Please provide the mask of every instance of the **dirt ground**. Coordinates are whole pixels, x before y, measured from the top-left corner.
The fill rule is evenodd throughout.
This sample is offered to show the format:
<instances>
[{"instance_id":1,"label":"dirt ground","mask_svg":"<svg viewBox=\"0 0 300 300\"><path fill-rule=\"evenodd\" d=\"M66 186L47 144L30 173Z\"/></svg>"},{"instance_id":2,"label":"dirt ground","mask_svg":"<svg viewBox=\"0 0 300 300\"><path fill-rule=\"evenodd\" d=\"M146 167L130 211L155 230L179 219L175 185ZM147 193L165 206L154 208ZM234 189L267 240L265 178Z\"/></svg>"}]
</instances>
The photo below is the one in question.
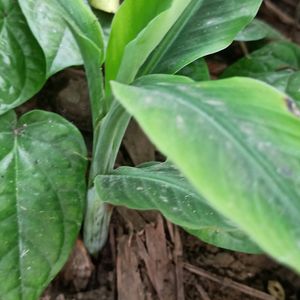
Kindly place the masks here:
<instances>
[{"instance_id":1,"label":"dirt ground","mask_svg":"<svg viewBox=\"0 0 300 300\"><path fill-rule=\"evenodd\" d=\"M225 250L208 245L189 235L179 228L169 223L159 214L155 212L142 213L121 208L115 208L110 229L109 239L103 251L96 257L90 257L79 237L73 252L65 267L44 293L41 300L156 300L241 300L259 299L268 300L300 299L300 276L273 261L265 255L249 255ZM87 90L83 72L79 69L69 69L53 77L38 96L19 109L20 114L29 109L36 107L58 112L74 122L83 132L88 145L91 149L91 129ZM265 0L258 16L265 20L295 42L300 43L300 1L288 0ZM136 124L132 121L120 150L118 164L134 165L161 157L145 137ZM235 42L230 48L220 54L207 58L211 72L216 78L228 64L243 55L244 45ZM74 110L74 99L76 99L76 106L81 108Z\"/></svg>"}]
</instances>

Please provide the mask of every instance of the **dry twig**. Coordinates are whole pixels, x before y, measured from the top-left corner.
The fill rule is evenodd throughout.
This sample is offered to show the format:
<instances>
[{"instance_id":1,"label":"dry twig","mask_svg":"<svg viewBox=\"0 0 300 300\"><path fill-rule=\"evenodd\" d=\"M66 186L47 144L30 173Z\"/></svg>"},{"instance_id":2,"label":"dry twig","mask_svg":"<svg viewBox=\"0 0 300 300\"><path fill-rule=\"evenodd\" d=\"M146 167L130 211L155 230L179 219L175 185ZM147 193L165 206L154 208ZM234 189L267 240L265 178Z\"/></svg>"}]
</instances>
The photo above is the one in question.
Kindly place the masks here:
<instances>
[{"instance_id":1,"label":"dry twig","mask_svg":"<svg viewBox=\"0 0 300 300\"><path fill-rule=\"evenodd\" d=\"M197 284L196 283L196 288L200 295L202 299L203 300L211 300L207 293L201 285Z\"/></svg>"},{"instance_id":2,"label":"dry twig","mask_svg":"<svg viewBox=\"0 0 300 300\"><path fill-rule=\"evenodd\" d=\"M192 273L193 273L210 280L239 291L243 293L262 300L276 300L274 297L266 293L262 292L243 284L234 281L228 278L222 278L216 275L199 268L187 263L184 263L184 268Z\"/></svg>"},{"instance_id":3,"label":"dry twig","mask_svg":"<svg viewBox=\"0 0 300 300\"><path fill-rule=\"evenodd\" d=\"M288 25L295 25L295 20L284 12L273 3L269 0L264 0L264 3L269 10L274 14L284 23Z\"/></svg>"}]
</instances>

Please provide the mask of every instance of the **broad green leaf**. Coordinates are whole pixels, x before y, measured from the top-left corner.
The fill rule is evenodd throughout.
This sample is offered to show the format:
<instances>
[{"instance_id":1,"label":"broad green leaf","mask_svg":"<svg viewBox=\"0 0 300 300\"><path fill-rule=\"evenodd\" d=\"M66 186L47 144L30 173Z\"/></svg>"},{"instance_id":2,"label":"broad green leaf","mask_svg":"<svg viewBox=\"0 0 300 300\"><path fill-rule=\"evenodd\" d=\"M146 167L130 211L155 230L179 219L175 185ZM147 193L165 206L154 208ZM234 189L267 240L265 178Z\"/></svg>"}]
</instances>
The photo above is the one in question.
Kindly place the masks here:
<instances>
[{"instance_id":1,"label":"broad green leaf","mask_svg":"<svg viewBox=\"0 0 300 300\"><path fill-rule=\"evenodd\" d=\"M174 162L200 193L218 211L238 225L262 249L281 262L300 272L300 241L299 221L300 217L299 184L300 162L300 123L291 101L282 93L264 83L249 78L231 78L233 79L186 84L147 84L144 78L144 87L127 86L119 83L113 83L113 92L115 96L137 120L143 129L157 147Z\"/></svg>"},{"instance_id":2,"label":"broad green leaf","mask_svg":"<svg viewBox=\"0 0 300 300\"><path fill-rule=\"evenodd\" d=\"M238 251L251 252L256 252L260 250L234 225L212 209L207 203L195 190L172 164L168 163L156 163L152 165L138 168L123 167L116 170L110 175L100 175L95 180L96 191L99 198L106 202L116 205L126 206L133 209L146 210L158 210L162 212L167 219L174 223L186 228L207 242L222 247Z\"/></svg>"},{"instance_id":3,"label":"broad green leaf","mask_svg":"<svg viewBox=\"0 0 300 300\"><path fill-rule=\"evenodd\" d=\"M86 4L81 0L66 1L60 0L51 0L47 1L41 0L19 0L20 5L32 31L36 38L39 42L45 54L47 63L47 74L50 75L68 65L80 63L81 61L74 59L73 53L78 56L78 47L85 65L90 92L90 96L94 125L104 113L105 109L103 101L102 73L101 66L104 60L104 46L101 29L97 19Z\"/></svg>"},{"instance_id":4,"label":"broad green leaf","mask_svg":"<svg viewBox=\"0 0 300 300\"><path fill-rule=\"evenodd\" d=\"M258 19L254 19L251 23L244 28L241 32L239 32L235 39L235 40L240 41L254 41L266 38L271 39L285 39L283 35L275 29L263 21Z\"/></svg>"},{"instance_id":5,"label":"broad green leaf","mask_svg":"<svg viewBox=\"0 0 300 300\"><path fill-rule=\"evenodd\" d=\"M94 7L101 10L111 13L115 13L119 7L120 3L120 0L90 0L90 4Z\"/></svg>"},{"instance_id":6,"label":"broad green leaf","mask_svg":"<svg viewBox=\"0 0 300 300\"><path fill-rule=\"evenodd\" d=\"M150 1L142 0L138 1L132 0L126 0L121 6L116 15L113 21L111 34L108 46L106 64L106 79L108 91L110 88L109 81L116 79L119 81L129 83L134 79L139 69L152 51L156 48L159 43L181 15L192 0L183 1L179 0L167 0L163 1L157 0ZM197 4L203 0L196 0Z\"/></svg>"},{"instance_id":7,"label":"broad green leaf","mask_svg":"<svg viewBox=\"0 0 300 300\"><path fill-rule=\"evenodd\" d=\"M288 42L274 42L250 54L247 57L243 58L225 70L222 77L242 76L255 78L266 82L286 93L295 100L300 101L300 93L299 89L300 79L300 48L295 44Z\"/></svg>"},{"instance_id":8,"label":"broad green leaf","mask_svg":"<svg viewBox=\"0 0 300 300\"><path fill-rule=\"evenodd\" d=\"M32 35L23 16L19 6L15 1L7 0L0 0L0 27L1 31L0 36L0 115L24 102L34 95L42 86L46 80L44 56L42 51Z\"/></svg>"},{"instance_id":9,"label":"broad green leaf","mask_svg":"<svg viewBox=\"0 0 300 300\"><path fill-rule=\"evenodd\" d=\"M244 28L255 16L261 4L262 0L205 0L201 1L193 0L165 37L161 44L155 50L141 69L140 74L145 75L149 73L175 73L185 66L201 57L217 52L229 46L236 36L238 32Z\"/></svg>"},{"instance_id":10,"label":"broad green leaf","mask_svg":"<svg viewBox=\"0 0 300 300\"><path fill-rule=\"evenodd\" d=\"M4 300L36 300L42 291L54 277L64 264L72 248L81 225L84 206L85 188L86 151L83 138L74 126L59 116L52 113L39 111L32 111L17 121L15 113L11 112L0 116L0 230L1 234L0 253L0 298Z\"/></svg>"}]
</instances>

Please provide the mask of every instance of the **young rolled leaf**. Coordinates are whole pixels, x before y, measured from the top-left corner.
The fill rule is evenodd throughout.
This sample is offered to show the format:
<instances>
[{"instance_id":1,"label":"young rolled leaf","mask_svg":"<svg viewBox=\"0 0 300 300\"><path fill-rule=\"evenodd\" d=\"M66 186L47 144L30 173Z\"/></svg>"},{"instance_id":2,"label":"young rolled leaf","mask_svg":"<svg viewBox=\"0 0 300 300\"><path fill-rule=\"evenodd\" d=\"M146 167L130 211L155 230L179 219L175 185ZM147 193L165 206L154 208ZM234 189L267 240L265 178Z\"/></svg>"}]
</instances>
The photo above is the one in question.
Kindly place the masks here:
<instances>
[{"instance_id":1,"label":"young rolled leaf","mask_svg":"<svg viewBox=\"0 0 300 300\"><path fill-rule=\"evenodd\" d=\"M267 45L243 58L225 70L222 76L224 78L235 76L242 76L255 78L266 82L286 93L296 101L300 101L300 93L299 89L300 81L300 49L297 45L290 42L285 42L275 42Z\"/></svg>"},{"instance_id":2,"label":"young rolled leaf","mask_svg":"<svg viewBox=\"0 0 300 300\"><path fill-rule=\"evenodd\" d=\"M34 95L42 86L46 79L44 57L41 49L31 33L29 28L18 4L14 1L4 0L0 0L0 20L1 32L0 55L0 115L13 108L19 105Z\"/></svg>"},{"instance_id":3,"label":"young rolled leaf","mask_svg":"<svg viewBox=\"0 0 300 300\"><path fill-rule=\"evenodd\" d=\"M110 80L117 79L123 82L130 82L134 79L140 68L150 54L156 47L177 20L184 10L192 0L183 1L179 0L167 0L163 1L157 0L149 1L143 0L139 1L131 0L126 0L119 9L113 21L111 34L108 46L106 64L106 81L108 84ZM106 88L110 89L109 83ZM202 0L197 0L197 2L202 2Z\"/></svg>"},{"instance_id":4,"label":"young rolled leaf","mask_svg":"<svg viewBox=\"0 0 300 300\"><path fill-rule=\"evenodd\" d=\"M111 13L115 13L117 10L120 4L120 0L91 0L89 1L92 6L100 10L102 10Z\"/></svg>"},{"instance_id":5,"label":"young rolled leaf","mask_svg":"<svg viewBox=\"0 0 300 300\"><path fill-rule=\"evenodd\" d=\"M234 222L249 235L252 240L262 249L281 262L300 272L300 241L299 221L300 217L299 186L300 158L300 121L294 114L292 102L285 95L264 83L249 78L234 78L225 80L185 84L148 84L144 78L144 87L125 86L119 83L112 83L114 95L136 119L155 145L174 162L200 193L215 209Z\"/></svg>"},{"instance_id":6,"label":"young rolled leaf","mask_svg":"<svg viewBox=\"0 0 300 300\"><path fill-rule=\"evenodd\" d=\"M209 206L206 200L198 194L195 190L172 164L167 163L155 163L149 166L137 168L126 167L122 167L116 170L110 175L100 175L96 177L95 182L96 191L99 198L106 202L116 205L126 206L133 209L146 210L158 210L162 212L166 218L172 222L181 226L207 242L221 247L238 251L251 252L259 252L258 248L244 233Z\"/></svg>"},{"instance_id":7,"label":"young rolled leaf","mask_svg":"<svg viewBox=\"0 0 300 300\"><path fill-rule=\"evenodd\" d=\"M17 121L14 113L10 112L1 116L0 121L0 230L2 238L0 245L0 289L1 299L10 300L35 300L63 266L72 248L80 228L84 209L85 189L86 151L83 138L75 127L59 116L52 113L39 111L32 111Z\"/></svg>"}]
</instances>

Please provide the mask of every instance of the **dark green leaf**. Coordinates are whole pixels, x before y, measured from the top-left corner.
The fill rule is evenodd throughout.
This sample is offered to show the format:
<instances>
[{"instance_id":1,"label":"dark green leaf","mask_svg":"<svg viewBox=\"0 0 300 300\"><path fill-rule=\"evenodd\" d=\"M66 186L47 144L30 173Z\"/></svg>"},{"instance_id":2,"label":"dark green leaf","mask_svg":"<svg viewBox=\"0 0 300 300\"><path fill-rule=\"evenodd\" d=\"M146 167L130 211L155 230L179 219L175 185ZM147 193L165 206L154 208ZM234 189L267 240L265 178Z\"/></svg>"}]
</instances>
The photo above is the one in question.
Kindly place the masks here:
<instances>
[{"instance_id":1,"label":"dark green leaf","mask_svg":"<svg viewBox=\"0 0 300 300\"><path fill-rule=\"evenodd\" d=\"M102 44L102 40L98 23L93 15L89 10L82 0L71 1L73 3L65 3L65 1L55 0L44 1L40 0L26 1L28 0L19 0L22 10L25 15L31 29L37 40L40 44L45 54L47 65L47 75L50 76L54 73L69 66L82 64L82 60L79 48L74 34L82 35L94 43L97 47L101 48Z\"/></svg>"},{"instance_id":2,"label":"dark green leaf","mask_svg":"<svg viewBox=\"0 0 300 300\"><path fill-rule=\"evenodd\" d=\"M248 56L240 60L225 70L225 71L222 77L242 76L255 78L266 82L274 86L280 90L286 93L291 97L300 102L300 93L299 89L300 77L300 48L295 44L288 42L274 42L252 53Z\"/></svg>"},{"instance_id":3,"label":"dark green leaf","mask_svg":"<svg viewBox=\"0 0 300 300\"><path fill-rule=\"evenodd\" d=\"M79 49L85 65L89 85L93 119L94 125L100 117L104 114L105 108L103 101L102 73L101 66L104 60L104 46L101 29L97 19L86 4L81 0L66 1L60 0L51 0L47 1L41 0L34 0L30 1L24 0L19 0L20 5L32 31L36 38L39 42L45 54L47 63L47 73L50 75L69 65L80 63L82 62L76 59L79 54Z\"/></svg>"},{"instance_id":4,"label":"dark green leaf","mask_svg":"<svg viewBox=\"0 0 300 300\"><path fill-rule=\"evenodd\" d=\"M230 45L239 31L245 27L255 16L261 4L262 0L206 0L200 1L196 0L192 0L189 5L168 33L158 48L152 54L141 70L140 74L157 73L175 73L185 66L201 57L214 53L223 49Z\"/></svg>"},{"instance_id":5,"label":"dark green leaf","mask_svg":"<svg viewBox=\"0 0 300 300\"><path fill-rule=\"evenodd\" d=\"M208 205L203 197L202 198L180 173L180 172L169 163L155 163L154 165L138 168L122 167L113 172L112 175L101 175L96 178L95 183L97 193L99 198L106 202L116 205L126 206L133 209L146 210L160 210L168 220L185 228L209 243L226 248L238 251L253 252L257 252L258 248L235 226L232 223L225 219Z\"/></svg>"},{"instance_id":6,"label":"dark green leaf","mask_svg":"<svg viewBox=\"0 0 300 300\"><path fill-rule=\"evenodd\" d=\"M42 51L32 35L23 16L19 6L15 1L7 0L0 0L0 27L1 31L0 38L0 115L24 102L34 95L42 86L46 80L44 56Z\"/></svg>"},{"instance_id":7,"label":"dark green leaf","mask_svg":"<svg viewBox=\"0 0 300 300\"><path fill-rule=\"evenodd\" d=\"M196 81L205 81L210 79L210 76L208 67L204 59L199 59L195 61L186 66L177 73L179 75L187 76L187 77L191 78Z\"/></svg>"},{"instance_id":8,"label":"dark green leaf","mask_svg":"<svg viewBox=\"0 0 300 300\"><path fill-rule=\"evenodd\" d=\"M0 117L0 179L0 229L1 233L0 254L0 298L7 300L36 300L42 291L62 267L69 255L81 225L84 206L85 188L86 151L83 139L75 127L59 116L52 113L37 111L32 111L17 121L14 113L10 112Z\"/></svg>"},{"instance_id":9,"label":"dark green leaf","mask_svg":"<svg viewBox=\"0 0 300 300\"><path fill-rule=\"evenodd\" d=\"M260 248L281 262L300 272L300 240L299 221L300 217L299 186L300 160L300 123L292 102L286 99L285 95L264 83L252 79L240 78L232 79L186 84L147 84L144 78L144 87L136 87L113 83L113 91L115 96L136 119L155 145L177 165L182 172L215 209L240 226Z\"/></svg>"}]
</instances>

